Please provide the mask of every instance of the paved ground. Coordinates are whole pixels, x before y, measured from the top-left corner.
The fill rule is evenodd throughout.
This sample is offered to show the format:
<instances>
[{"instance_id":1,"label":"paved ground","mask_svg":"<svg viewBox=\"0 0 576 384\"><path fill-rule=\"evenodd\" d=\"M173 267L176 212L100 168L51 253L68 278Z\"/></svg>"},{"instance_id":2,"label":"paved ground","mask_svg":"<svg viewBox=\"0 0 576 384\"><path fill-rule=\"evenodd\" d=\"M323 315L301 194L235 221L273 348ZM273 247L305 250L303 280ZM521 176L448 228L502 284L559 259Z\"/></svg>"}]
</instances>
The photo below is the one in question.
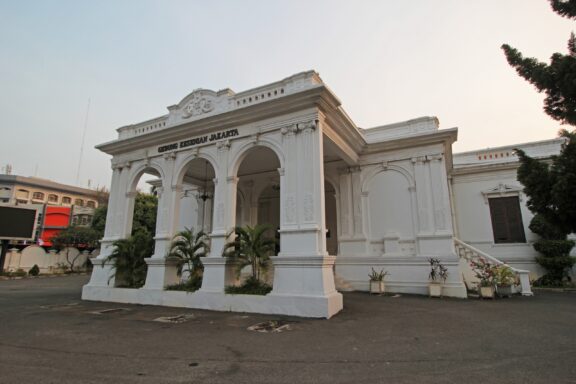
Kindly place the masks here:
<instances>
[{"instance_id":1,"label":"paved ground","mask_svg":"<svg viewBox=\"0 0 576 384\"><path fill-rule=\"evenodd\" d=\"M144 306L124 305L80 301L80 288L87 280L86 275L54 278L0 281L0 383L344 383L576 383L576 293L541 293L532 298L518 297L493 301L436 299L408 296L384 297L358 293L345 294L345 310L329 321ZM277 333L262 333L246 330L250 325L269 320L288 320L290 329ZM155 322L156 317L188 314L187 321L177 324ZM126 309L98 314L93 312L118 308Z\"/></svg>"}]
</instances>

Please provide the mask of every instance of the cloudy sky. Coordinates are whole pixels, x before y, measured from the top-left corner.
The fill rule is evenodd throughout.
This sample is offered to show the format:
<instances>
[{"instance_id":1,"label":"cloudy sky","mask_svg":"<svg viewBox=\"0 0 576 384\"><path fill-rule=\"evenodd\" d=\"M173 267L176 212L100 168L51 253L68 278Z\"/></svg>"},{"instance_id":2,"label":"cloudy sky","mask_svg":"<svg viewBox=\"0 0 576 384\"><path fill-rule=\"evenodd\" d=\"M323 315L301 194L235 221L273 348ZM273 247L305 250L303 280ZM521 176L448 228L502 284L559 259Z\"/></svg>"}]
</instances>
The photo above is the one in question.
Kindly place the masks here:
<instances>
[{"instance_id":1,"label":"cloudy sky","mask_svg":"<svg viewBox=\"0 0 576 384\"><path fill-rule=\"evenodd\" d=\"M229 87L237 92L273 82L303 70L315 69L341 100L346 110L359 127L367 128L424 116L438 116L442 128L459 127L459 138L454 148L455 152L553 138L561 126L542 112L542 96L509 67L499 46L506 42L530 56L547 62L553 52L566 52L566 42L575 23L552 12L547 0L346 0L213 0L209 1L143 0L60 1L0 0L0 166L12 165L14 174L41 177L75 185L88 100L90 104L79 185L110 185L110 158L93 147L116 138L116 128L166 114L166 107L176 103L195 88L218 89Z\"/></svg>"}]
</instances>

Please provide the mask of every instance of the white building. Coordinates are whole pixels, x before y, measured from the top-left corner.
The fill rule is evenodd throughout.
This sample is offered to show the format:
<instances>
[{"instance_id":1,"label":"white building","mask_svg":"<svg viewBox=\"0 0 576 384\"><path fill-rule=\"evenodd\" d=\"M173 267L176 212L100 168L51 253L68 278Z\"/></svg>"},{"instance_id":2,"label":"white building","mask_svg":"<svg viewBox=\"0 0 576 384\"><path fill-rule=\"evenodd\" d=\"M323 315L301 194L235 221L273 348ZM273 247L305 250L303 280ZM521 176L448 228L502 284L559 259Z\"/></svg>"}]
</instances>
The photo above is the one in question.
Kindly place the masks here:
<instances>
[{"instance_id":1,"label":"white building","mask_svg":"<svg viewBox=\"0 0 576 384\"><path fill-rule=\"evenodd\" d=\"M366 290L370 268L388 270L387 287L388 291L427 294L430 257L440 258L450 271L442 293L446 296L467 297L464 277L470 275L462 258L478 257L484 251L520 267L537 272L529 242L533 237L526 228L531 216L521 203L521 221L526 239L518 237L518 224L512 238L501 239L501 232L511 229L498 227L498 239L493 236L490 209L507 209L523 197L516 177L512 147L452 156L452 145L457 137L457 128L439 130L438 119L429 117L368 129L358 128L341 107L340 102L313 70L274 83L236 94L230 88L216 92L202 89L194 91L160 117L118 129L118 139L97 147L112 156L113 175L105 236L90 282L83 288L84 299L330 318L343 308L342 295L336 290L335 279L342 288ZM111 253L113 241L130 235L136 186L143 173L157 175L159 201L155 252L148 260L148 277L142 289L115 288L111 264L101 262ZM273 291L265 296L225 295L224 287L235 282L234 266L221 256L228 232L236 225L270 223L280 233L280 251L273 259ZM165 286L177 281L175 266L165 259L173 234L184 227L202 228L211 234L211 254L203 260L205 268L202 288L194 293L163 291ZM547 156L559 152L560 139L523 146L531 154ZM523 294L531 294L526 271L520 274Z\"/></svg>"}]
</instances>

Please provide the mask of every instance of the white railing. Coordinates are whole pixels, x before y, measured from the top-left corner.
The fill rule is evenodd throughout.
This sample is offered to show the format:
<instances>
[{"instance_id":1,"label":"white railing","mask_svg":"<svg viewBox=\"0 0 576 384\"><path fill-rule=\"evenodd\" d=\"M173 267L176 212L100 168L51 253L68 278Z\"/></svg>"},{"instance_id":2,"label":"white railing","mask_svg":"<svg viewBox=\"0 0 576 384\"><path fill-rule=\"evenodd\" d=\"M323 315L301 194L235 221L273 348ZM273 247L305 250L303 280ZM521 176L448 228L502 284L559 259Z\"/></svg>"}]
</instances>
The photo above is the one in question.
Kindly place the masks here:
<instances>
[{"instance_id":1,"label":"white railing","mask_svg":"<svg viewBox=\"0 0 576 384\"><path fill-rule=\"evenodd\" d=\"M533 294L530 283L529 275L529 271L514 268L509 265L478 249L454 237L456 251L461 259L462 258L469 262L480 257L495 265L503 265L512 269L512 271L516 273L520 281L521 293L524 296L532 296Z\"/></svg>"}]
</instances>

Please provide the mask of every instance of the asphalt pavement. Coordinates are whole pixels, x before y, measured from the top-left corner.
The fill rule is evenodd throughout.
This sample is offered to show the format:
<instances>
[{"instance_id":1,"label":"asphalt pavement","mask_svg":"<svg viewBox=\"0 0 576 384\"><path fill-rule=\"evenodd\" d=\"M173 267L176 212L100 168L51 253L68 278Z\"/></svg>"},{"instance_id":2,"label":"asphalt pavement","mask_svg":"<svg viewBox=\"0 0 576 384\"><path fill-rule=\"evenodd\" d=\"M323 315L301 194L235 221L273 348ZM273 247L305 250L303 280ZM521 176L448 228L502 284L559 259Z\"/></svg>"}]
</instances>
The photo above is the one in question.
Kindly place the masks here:
<instances>
[{"instance_id":1,"label":"asphalt pavement","mask_svg":"<svg viewBox=\"0 0 576 384\"><path fill-rule=\"evenodd\" d=\"M0 383L332 383L576 383L576 292L539 292L533 297L516 297L491 301L475 299L434 299L409 295L373 296L366 293L344 293L344 311L329 320L321 320L250 314L80 301L81 286L87 282L88 276L63 276L61 277L14 280L0 280Z\"/></svg>"}]
</instances>

